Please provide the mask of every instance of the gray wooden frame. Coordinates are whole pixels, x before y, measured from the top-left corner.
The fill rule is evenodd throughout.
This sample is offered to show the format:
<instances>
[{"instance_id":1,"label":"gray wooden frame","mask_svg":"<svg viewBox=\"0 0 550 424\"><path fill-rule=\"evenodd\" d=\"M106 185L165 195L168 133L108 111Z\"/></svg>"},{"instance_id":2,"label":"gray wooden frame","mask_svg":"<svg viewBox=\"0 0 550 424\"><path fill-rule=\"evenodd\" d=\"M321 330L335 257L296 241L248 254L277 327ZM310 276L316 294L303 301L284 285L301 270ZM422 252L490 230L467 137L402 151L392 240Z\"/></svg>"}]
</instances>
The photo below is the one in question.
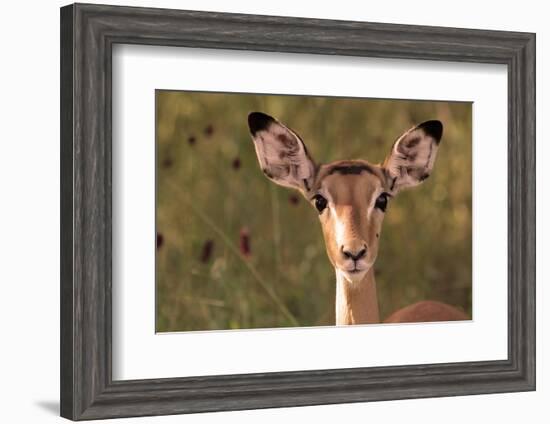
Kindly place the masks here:
<instances>
[{"instance_id":1,"label":"gray wooden frame","mask_svg":"<svg viewBox=\"0 0 550 424\"><path fill-rule=\"evenodd\" d=\"M77 4L61 8L61 412L61 416L75 420L262 408L535 390L535 34L524 33L339 21ZM122 381L113 381L111 377L111 245L112 229L111 64L112 46L118 43L268 51L505 64L508 70L508 288L508 360L270 373Z\"/></svg>"}]
</instances>

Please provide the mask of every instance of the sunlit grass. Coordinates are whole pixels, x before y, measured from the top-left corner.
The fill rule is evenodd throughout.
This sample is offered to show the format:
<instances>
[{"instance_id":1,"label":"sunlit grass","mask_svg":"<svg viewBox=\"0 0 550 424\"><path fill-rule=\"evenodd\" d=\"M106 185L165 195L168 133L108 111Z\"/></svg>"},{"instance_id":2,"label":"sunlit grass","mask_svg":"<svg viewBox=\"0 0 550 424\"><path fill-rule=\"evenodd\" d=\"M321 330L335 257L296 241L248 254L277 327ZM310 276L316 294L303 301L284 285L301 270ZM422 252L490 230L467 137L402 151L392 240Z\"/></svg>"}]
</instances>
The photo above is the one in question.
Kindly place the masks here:
<instances>
[{"instance_id":1,"label":"sunlit grass","mask_svg":"<svg viewBox=\"0 0 550 424\"><path fill-rule=\"evenodd\" d=\"M471 180L472 176L471 123L471 105L466 103L395 101L311 97L238 95L158 91L157 96L157 331L169 331L324 325L334 323L334 272L327 258L316 212L305 200L291 190L276 186L265 178L259 169L246 123L248 113L257 109L276 116L300 134L317 162L361 158L374 162L382 161L396 137L414 124L430 119L440 119L446 128L433 175L421 186L400 194L389 206L381 236L379 256L375 267L382 318L400 307L424 299L441 300L471 312Z\"/></svg>"}]
</instances>

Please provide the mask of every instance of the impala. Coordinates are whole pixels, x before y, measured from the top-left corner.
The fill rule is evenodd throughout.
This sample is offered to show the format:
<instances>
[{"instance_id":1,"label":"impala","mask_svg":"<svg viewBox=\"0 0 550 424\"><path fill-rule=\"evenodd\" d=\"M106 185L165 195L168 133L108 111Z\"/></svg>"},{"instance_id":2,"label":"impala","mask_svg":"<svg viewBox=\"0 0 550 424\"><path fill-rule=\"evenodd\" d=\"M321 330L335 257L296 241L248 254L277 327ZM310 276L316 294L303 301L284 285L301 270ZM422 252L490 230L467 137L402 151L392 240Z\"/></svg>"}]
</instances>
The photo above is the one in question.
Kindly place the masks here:
<instances>
[{"instance_id":1,"label":"impala","mask_svg":"<svg viewBox=\"0 0 550 424\"><path fill-rule=\"evenodd\" d=\"M253 112L248 115L248 123L260 166L267 178L280 185L298 190L317 210L323 233L327 253L336 273L336 325L376 323L380 321L374 269L383 219L389 201L403 189L418 185L428 177L432 171L443 132L442 122L435 120L426 121L408 130L395 141L389 154L382 164L372 164L364 160L347 160L318 165L312 159L303 141L296 133L271 116L258 112ZM444 303L433 301L421 301L392 313L384 322L416 322L465 320L469 318L461 311Z\"/></svg>"}]
</instances>

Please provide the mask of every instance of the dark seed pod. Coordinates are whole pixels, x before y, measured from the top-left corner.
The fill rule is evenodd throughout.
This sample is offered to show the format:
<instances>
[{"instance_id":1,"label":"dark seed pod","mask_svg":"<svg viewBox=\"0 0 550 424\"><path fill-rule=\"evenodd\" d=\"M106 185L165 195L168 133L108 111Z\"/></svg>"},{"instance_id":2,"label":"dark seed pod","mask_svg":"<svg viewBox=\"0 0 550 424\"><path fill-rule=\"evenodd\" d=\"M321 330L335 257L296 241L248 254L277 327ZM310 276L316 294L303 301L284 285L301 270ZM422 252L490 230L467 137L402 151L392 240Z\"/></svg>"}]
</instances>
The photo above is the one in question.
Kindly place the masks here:
<instances>
[{"instance_id":1,"label":"dark seed pod","mask_svg":"<svg viewBox=\"0 0 550 424\"><path fill-rule=\"evenodd\" d=\"M250 234L248 228L244 227L240 230L239 243L240 251L244 256L249 257L251 254L251 249Z\"/></svg>"},{"instance_id":2,"label":"dark seed pod","mask_svg":"<svg viewBox=\"0 0 550 424\"><path fill-rule=\"evenodd\" d=\"M296 195L293 194L289 196L289 202L290 204L295 206L298 205L299 201L299 197Z\"/></svg>"},{"instance_id":3,"label":"dark seed pod","mask_svg":"<svg viewBox=\"0 0 550 424\"><path fill-rule=\"evenodd\" d=\"M209 124L204 130L204 134L209 137L213 135L214 131L214 128L212 124Z\"/></svg>"},{"instance_id":4,"label":"dark seed pod","mask_svg":"<svg viewBox=\"0 0 550 424\"><path fill-rule=\"evenodd\" d=\"M208 241L207 239L203 245L200 260L203 263L208 263L211 258L213 253L214 247L214 241L210 239Z\"/></svg>"}]
</instances>

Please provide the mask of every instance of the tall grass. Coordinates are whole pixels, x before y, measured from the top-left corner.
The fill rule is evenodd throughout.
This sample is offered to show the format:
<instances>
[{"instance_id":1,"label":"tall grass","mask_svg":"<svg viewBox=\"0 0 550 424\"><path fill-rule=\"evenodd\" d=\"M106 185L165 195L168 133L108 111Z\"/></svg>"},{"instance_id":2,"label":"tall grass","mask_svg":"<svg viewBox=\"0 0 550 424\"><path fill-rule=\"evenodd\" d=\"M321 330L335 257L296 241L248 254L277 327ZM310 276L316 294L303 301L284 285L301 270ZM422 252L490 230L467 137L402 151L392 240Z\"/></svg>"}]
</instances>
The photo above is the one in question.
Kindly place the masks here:
<instances>
[{"instance_id":1,"label":"tall grass","mask_svg":"<svg viewBox=\"0 0 550 424\"><path fill-rule=\"evenodd\" d=\"M300 134L317 162L361 158L374 162L382 161L396 137L414 124L430 119L440 119L446 128L433 175L421 186L402 193L391 203L386 214L378 259L375 266L382 317L401 307L421 299L436 299L455 305L471 314L471 209L472 150L471 145L471 103L227 94L159 91L157 95L157 331L209 330L217 329L326 325L334 323L335 276L326 254L316 212L305 200L291 190L276 186L265 178L259 168L246 123L248 113L257 109L277 117Z\"/></svg>"}]
</instances>

